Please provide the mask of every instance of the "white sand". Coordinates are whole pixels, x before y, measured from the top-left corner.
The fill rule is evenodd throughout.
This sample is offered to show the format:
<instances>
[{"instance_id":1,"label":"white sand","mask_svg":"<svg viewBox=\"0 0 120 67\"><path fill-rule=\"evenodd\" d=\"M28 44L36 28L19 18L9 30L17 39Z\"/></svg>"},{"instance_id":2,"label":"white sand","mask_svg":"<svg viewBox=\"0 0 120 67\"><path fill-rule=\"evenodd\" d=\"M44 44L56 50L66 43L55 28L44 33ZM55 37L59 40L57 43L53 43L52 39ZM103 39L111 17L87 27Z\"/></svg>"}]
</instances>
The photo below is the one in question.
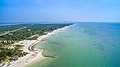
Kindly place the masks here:
<instances>
[{"instance_id":1,"label":"white sand","mask_svg":"<svg viewBox=\"0 0 120 67\"><path fill-rule=\"evenodd\" d=\"M46 58L46 56L45 58L42 54L43 50L41 49L34 48L34 50L30 50L32 49L30 48L38 43L40 43L42 39L43 39L50 36L55 34L59 32L61 32L71 27L72 26L74 25L69 25L71 26L68 26L55 30L54 31L42 36L38 37L38 39L36 40L29 40L19 41L21 42L17 43L25 46L21 49L25 52L26 52L30 53L26 55L26 56L18 58L18 60L10 62L6 62L4 66L1 67L22 67L28 64L37 60L42 60ZM6 65L10 64L9 65L9 66Z\"/></svg>"}]
</instances>

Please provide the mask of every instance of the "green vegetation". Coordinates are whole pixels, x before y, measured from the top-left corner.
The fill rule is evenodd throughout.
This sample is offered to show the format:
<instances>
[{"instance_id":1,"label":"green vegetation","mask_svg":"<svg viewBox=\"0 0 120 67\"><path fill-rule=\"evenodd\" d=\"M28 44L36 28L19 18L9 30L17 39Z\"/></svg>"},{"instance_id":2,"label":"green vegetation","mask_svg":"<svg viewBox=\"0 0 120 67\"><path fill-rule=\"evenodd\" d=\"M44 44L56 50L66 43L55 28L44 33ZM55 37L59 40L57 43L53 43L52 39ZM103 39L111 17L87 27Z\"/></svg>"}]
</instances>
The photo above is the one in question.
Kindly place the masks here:
<instances>
[{"instance_id":1,"label":"green vegetation","mask_svg":"<svg viewBox=\"0 0 120 67\"><path fill-rule=\"evenodd\" d=\"M20 28L24 27L29 24L22 24L20 25L10 25L4 26L0 26L0 35L6 32L7 32Z\"/></svg>"},{"instance_id":2,"label":"green vegetation","mask_svg":"<svg viewBox=\"0 0 120 67\"><path fill-rule=\"evenodd\" d=\"M24 46L18 45L11 45L15 42L8 41L7 42L5 41L1 41L0 44L0 62L2 62L10 60L17 60L18 57L21 57L27 54L27 53L22 51L21 48L22 47Z\"/></svg>"},{"instance_id":3,"label":"green vegetation","mask_svg":"<svg viewBox=\"0 0 120 67\"><path fill-rule=\"evenodd\" d=\"M28 40L36 40L38 37L39 36L47 34L47 32L52 32L53 30L61 28L72 24L22 24L20 25L12 25L4 26L0 26L0 63L3 62L10 60L17 60L19 56L20 57L21 57L27 54L26 52L22 52L24 51L20 49L24 46L18 45L13 45L14 43L19 41L27 39Z\"/></svg>"},{"instance_id":4,"label":"green vegetation","mask_svg":"<svg viewBox=\"0 0 120 67\"><path fill-rule=\"evenodd\" d=\"M11 32L5 35L0 36L0 40L13 40L20 41L25 39L29 39L29 37L33 36L31 35L36 35L36 34L40 35L44 35L47 33L45 32L50 32L56 29L61 28L65 26L69 25L71 24L27 24L25 25L21 25L19 26L18 24L18 27L26 27L26 28L13 32ZM7 29L3 29L5 30L1 30L4 31ZM3 26L3 28L4 28L4 27ZM15 26L15 28L16 28L16 27ZM7 30L8 31L8 28ZM34 38L33 37L33 39L34 39ZM35 39L36 39L36 38L35 37Z\"/></svg>"}]
</instances>

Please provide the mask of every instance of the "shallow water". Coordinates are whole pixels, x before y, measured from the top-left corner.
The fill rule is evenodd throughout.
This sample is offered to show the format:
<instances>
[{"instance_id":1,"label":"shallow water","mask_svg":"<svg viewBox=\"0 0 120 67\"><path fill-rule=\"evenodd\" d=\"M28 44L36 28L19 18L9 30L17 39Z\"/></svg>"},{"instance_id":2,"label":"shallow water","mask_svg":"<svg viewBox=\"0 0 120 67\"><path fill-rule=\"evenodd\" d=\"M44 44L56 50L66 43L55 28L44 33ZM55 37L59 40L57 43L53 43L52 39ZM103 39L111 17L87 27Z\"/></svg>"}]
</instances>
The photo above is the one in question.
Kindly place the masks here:
<instances>
[{"instance_id":1,"label":"shallow water","mask_svg":"<svg viewBox=\"0 0 120 67\"><path fill-rule=\"evenodd\" d=\"M48 55L56 57L54 58L46 58L45 60L41 61L37 61L33 63L28 65L28 67L120 67L120 24L118 23L77 23L76 25L67 30L63 32L61 32L52 36L48 38L45 38L48 40L44 41L36 46L38 48L44 48L45 50L45 54Z\"/></svg>"}]
</instances>

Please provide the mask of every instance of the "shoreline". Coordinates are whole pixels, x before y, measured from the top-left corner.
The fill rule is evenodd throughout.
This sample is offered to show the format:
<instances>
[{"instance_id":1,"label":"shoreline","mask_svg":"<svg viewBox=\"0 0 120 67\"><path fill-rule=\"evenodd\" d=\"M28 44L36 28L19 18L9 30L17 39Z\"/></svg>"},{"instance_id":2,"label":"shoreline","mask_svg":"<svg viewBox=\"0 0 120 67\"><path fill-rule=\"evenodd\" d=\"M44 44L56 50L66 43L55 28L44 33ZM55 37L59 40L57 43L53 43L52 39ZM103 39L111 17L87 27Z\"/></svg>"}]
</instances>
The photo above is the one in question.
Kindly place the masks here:
<instances>
[{"instance_id":1,"label":"shoreline","mask_svg":"<svg viewBox=\"0 0 120 67\"><path fill-rule=\"evenodd\" d=\"M71 27L71 26L75 26L74 25L73 23L72 25L66 26L65 27L54 30L53 31L48 33L45 35L40 36L36 39L38 40L25 40L21 41L18 43L16 44L20 44L24 46L22 49L23 51L28 53L28 54L22 57L18 58L18 60L13 61L9 61L5 63L2 67L24 67L24 66L37 60L41 61L42 60L46 58L47 58L47 57L43 55L44 49L40 49L33 47L44 40L43 39L51 36L59 32L61 32Z\"/></svg>"}]
</instances>

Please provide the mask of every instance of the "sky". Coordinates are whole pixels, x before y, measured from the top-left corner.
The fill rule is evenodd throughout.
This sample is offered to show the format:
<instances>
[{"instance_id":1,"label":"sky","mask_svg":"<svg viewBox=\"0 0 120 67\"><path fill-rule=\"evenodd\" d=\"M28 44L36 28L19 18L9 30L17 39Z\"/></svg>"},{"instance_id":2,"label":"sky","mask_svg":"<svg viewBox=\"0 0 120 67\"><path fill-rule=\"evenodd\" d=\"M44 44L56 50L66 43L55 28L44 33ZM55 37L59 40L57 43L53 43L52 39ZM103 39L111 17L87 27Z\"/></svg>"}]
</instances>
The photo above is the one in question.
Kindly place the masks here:
<instances>
[{"instance_id":1,"label":"sky","mask_svg":"<svg viewBox=\"0 0 120 67\"><path fill-rule=\"evenodd\" d=\"M119 22L120 20L120 0L0 0L0 22L31 22L48 21L68 21L85 22Z\"/></svg>"}]
</instances>

